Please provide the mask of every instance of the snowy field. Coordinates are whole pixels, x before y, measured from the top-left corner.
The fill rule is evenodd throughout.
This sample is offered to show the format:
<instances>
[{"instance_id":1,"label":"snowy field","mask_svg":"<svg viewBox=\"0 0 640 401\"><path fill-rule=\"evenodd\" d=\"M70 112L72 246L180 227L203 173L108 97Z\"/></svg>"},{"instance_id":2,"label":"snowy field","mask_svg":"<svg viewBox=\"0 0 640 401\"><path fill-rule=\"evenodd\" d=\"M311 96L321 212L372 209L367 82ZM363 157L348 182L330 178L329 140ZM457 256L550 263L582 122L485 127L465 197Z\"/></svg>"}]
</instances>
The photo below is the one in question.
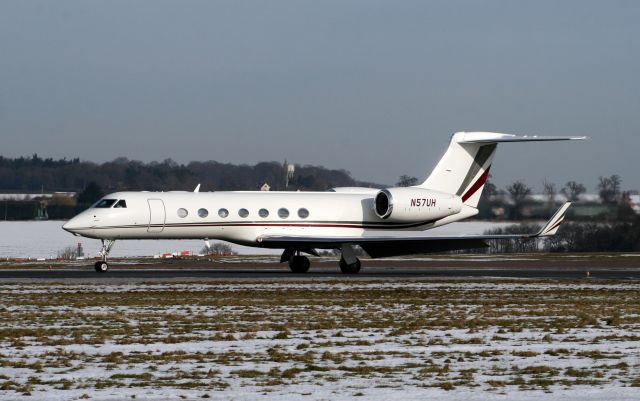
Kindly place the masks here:
<instances>
[{"instance_id":1,"label":"snowy field","mask_svg":"<svg viewBox=\"0 0 640 401\"><path fill-rule=\"evenodd\" d=\"M417 399L516 400L565 399L638 400L640 395L640 284L579 281L571 282L508 280L458 281L356 282L345 279L327 282L263 283L180 283L144 285L28 284L0 284L0 398L33 400L212 399L257 400L412 400Z\"/></svg>"},{"instance_id":2,"label":"snowy field","mask_svg":"<svg viewBox=\"0 0 640 401\"><path fill-rule=\"evenodd\" d=\"M81 237L77 237L61 229L65 221L0 221L0 258L55 258L60 251L70 246L76 247L79 241L84 249L86 257L91 258L97 254L100 249L100 241ZM203 241L195 240L128 240L116 242L110 256L115 258L123 257L149 256L184 251L188 251L194 254L200 253L203 249L204 245ZM445 226L429 231L431 235L481 234L484 230L509 225L505 223L470 222L462 222ZM247 247L232 244L234 251L243 255L261 255L265 254L280 255L282 251Z\"/></svg>"}]
</instances>

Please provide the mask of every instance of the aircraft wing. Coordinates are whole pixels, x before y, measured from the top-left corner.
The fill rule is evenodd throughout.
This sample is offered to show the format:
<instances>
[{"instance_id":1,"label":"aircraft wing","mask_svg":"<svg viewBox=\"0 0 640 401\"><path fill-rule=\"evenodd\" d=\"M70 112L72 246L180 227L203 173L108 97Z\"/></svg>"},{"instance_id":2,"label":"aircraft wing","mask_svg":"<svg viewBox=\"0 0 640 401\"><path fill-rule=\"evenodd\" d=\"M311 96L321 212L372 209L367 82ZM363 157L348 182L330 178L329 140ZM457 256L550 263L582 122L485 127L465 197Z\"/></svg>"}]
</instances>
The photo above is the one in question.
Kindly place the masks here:
<instances>
[{"instance_id":1,"label":"aircraft wing","mask_svg":"<svg viewBox=\"0 0 640 401\"><path fill-rule=\"evenodd\" d=\"M571 203L567 201L537 233L509 235L479 235L457 236L436 236L416 235L396 236L382 235L352 236L301 236L279 235L266 235L258 237L257 241L264 246L272 248L292 248L296 249L305 248L338 248L345 244L361 246L372 258L406 255L413 254L488 247L487 240L529 239L554 235L563 221L567 210Z\"/></svg>"}]
</instances>

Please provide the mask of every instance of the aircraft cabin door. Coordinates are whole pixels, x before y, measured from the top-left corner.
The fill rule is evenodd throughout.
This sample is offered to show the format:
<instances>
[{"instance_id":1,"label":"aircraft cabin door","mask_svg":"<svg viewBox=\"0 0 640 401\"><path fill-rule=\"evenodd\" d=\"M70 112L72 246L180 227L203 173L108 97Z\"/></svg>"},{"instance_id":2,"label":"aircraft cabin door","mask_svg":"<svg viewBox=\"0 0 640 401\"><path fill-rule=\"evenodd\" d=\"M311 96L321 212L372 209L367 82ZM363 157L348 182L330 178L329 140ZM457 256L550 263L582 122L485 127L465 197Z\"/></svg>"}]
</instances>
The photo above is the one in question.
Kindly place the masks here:
<instances>
[{"instance_id":1,"label":"aircraft cabin door","mask_svg":"<svg viewBox=\"0 0 640 401\"><path fill-rule=\"evenodd\" d=\"M154 233L162 232L164 228L166 216L165 206L161 199L148 199L149 212L150 212L148 229L147 231L151 233L156 232Z\"/></svg>"}]
</instances>

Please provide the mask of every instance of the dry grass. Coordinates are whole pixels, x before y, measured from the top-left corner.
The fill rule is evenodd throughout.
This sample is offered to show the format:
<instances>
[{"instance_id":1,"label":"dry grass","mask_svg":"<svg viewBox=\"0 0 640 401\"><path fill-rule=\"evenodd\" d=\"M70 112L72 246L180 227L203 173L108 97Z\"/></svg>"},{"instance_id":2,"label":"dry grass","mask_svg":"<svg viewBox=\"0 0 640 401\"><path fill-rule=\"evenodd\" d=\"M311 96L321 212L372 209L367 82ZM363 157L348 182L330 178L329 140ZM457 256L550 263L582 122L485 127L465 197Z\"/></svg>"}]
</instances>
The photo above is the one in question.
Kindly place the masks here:
<instances>
[{"instance_id":1,"label":"dry grass","mask_svg":"<svg viewBox=\"0 0 640 401\"><path fill-rule=\"evenodd\" d=\"M233 386L267 388L305 383L322 385L356 378L375 380L376 385L428 386L448 390L479 387L497 392L507 387L530 390L587 385L638 386L639 365L632 352L640 346L640 295L637 286L612 284L590 286L583 283L526 282L505 280L494 283L483 281L471 282L403 283L384 285L374 282L350 286L343 283L272 285L235 284L181 285L114 287L111 292L101 287L64 285L38 286L0 286L0 367L20 374L0 376L0 390L20 395L42 390L156 388L219 390Z\"/></svg>"}]
</instances>

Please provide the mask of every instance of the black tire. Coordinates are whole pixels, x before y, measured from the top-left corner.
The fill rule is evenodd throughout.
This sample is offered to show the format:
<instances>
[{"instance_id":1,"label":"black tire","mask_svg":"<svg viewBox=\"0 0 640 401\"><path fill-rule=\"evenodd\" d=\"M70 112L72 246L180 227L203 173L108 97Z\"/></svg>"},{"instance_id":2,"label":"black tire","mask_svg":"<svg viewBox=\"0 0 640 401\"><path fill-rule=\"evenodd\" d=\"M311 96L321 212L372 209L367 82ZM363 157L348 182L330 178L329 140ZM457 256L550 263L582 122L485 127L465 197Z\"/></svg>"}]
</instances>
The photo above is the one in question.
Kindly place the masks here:
<instances>
[{"instance_id":1,"label":"black tire","mask_svg":"<svg viewBox=\"0 0 640 401\"><path fill-rule=\"evenodd\" d=\"M99 261L94 264L94 269L98 272L103 273L107 271L108 271L109 267L108 263L104 261Z\"/></svg>"},{"instance_id":2,"label":"black tire","mask_svg":"<svg viewBox=\"0 0 640 401\"><path fill-rule=\"evenodd\" d=\"M356 262L351 264L347 264L347 262L342 258L341 258L339 263L340 269L344 274L356 274L360 271L361 267L361 263L359 259L356 258Z\"/></svg>"},{"instance_id":3,"label":"black tire","mask_svg":"<svg viewBox=\"0 0 640 401\"><path fill-rule=\"evenodd\" d=\"M289 262L289 267L293 273L305 273L309 270L310 266L310 262L308 258L304 256L293 256Z\"/></svg>"}]
</instances>

